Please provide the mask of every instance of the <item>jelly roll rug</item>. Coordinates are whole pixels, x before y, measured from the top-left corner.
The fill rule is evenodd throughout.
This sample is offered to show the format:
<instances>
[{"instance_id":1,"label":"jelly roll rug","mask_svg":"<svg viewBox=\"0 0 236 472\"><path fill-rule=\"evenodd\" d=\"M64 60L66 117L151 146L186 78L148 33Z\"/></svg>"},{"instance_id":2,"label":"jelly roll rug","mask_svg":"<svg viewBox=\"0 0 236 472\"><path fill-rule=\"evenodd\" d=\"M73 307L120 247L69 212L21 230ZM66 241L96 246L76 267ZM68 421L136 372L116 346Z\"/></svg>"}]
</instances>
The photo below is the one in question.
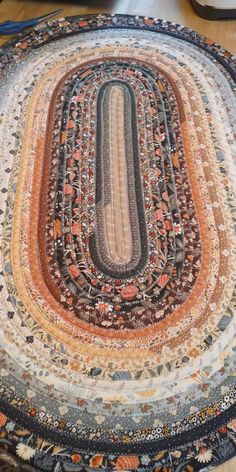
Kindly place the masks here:
<instances>
[{"instance_id":1,"label":"jelly roll rug","mask_svg":"<svg viewBox=\"0 0 236 472\"><path fill-rule=\"evenodd\" d=\"M88 471L193 472L221 464L236 454L235 372L236 343L235 338L235 203L233 192L235 181L235 60L228 51L188 28L158 19L120 15L95 15L51 21L8 43L1 50L1 150L0 225L1 241L0 295L1 301L0 438L1 458L16 469L64 472Z\"/></svg>"}]
</instances>

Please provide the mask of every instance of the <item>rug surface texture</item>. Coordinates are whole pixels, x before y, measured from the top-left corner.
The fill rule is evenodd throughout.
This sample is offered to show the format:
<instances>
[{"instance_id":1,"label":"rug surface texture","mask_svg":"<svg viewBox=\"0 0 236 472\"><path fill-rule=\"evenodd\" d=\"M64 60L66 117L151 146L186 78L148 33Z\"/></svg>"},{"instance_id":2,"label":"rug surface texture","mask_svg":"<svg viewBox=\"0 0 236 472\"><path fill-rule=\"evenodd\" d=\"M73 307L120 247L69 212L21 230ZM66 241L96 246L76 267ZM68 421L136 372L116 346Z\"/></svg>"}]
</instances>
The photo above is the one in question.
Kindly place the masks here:
<instances>
[{"instance_id":1,"label":"rug surface texture","mask_svg":"<svg viewBox=\"0 0 236 472\"><path fill-rule=\"evenodd\" d=\"M236 343L235 338L235 224L236 209L233 191L236 181L235 162L235 59L226 50L192 30L163 20L122 15L95 15L50 21L24 36L7 43L0 51L0 132L1 136L0 201L1 264L0 271L1 328L0 407L0 446L11 464L17 457L30 467L44 471L67 472L103 470L111 471L195 472L223 462L236 454L235 374Z\"/></svg>"}]
</instances>

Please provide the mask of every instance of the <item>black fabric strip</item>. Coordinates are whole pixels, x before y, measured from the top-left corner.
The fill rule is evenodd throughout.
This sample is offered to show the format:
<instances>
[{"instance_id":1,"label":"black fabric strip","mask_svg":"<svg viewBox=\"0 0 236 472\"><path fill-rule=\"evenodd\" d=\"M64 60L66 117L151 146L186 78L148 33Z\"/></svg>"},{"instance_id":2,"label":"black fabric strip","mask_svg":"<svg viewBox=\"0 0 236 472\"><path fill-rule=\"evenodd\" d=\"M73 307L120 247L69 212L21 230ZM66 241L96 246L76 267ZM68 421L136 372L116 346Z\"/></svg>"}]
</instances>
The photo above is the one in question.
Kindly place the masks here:
<instances>
[{"instance_id":1,"label":"black fabric strip","mask_svg":"<svg viewBox=\"0 0 236 472\"><path fill-rule=\"evenodd\" d=\"M50 429L35 422L30 416L18 411L15 407L3 399L0 399L0 408L10 417L25 428L28 429L38 436L42 437L60 445L74 448L82 451L99 452L104 453L104 451L113 453L124 454L137 454L141 451L144 453L155 453L160 450L169 448L170 449L195 440L209 434L234 418L236 414L236 405L232 406L223 413L208 422L189 431L181 433L174 437L153 441L141 442L134 444L122 444L116 443L112 444L105 441L95 441L79 439L74 436L64 432Z\"/></svg>"},{"instance_id":2,"label":"black fabric strip","mask_svg":"<svg viewBox=\"0 0 236 472\"><path fill-rule=\"evenodd\" d=\"M144 208L142 184L139 156L139 149L137 131L136 103L133 91L130 85L121 81L115 80L113 83L118 85L120 83L128 89L130 95L132 114L132 124L131 122L132 132L133 160L133 169L135 180L135 188L138 216L138 221L141 244L141 255L140 259L135 267L121 272L120 270L115 271L109 270L103 265L101 258L98 254L97 245L95 234L90 235L89 245L90 255L98 269L105 274L117 279L126 277L126 278L135 276L146 264L148 256L148 243L146 221ZM102 170L102 141L101 143L103 121L102 112L102 105L103 95L107 88L111 83L111 81L103 85L100 90L97 99L97 112L96 135L96 200L97 204L101 200L102 196L101 182L102 182L101 174Z\"/></svg>"}]
</instances>

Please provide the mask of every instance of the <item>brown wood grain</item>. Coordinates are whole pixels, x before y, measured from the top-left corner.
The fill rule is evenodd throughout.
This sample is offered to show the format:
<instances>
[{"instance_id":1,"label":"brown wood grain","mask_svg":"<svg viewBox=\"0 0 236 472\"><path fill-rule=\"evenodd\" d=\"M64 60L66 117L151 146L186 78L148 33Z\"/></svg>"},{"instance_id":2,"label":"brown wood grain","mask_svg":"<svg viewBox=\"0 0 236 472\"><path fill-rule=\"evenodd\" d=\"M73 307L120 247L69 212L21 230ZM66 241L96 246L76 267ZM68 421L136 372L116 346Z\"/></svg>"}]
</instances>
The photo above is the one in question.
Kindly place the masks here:
<instances>
[{"instance_id":1,"label":"brown wood grain","mask_svg":"<svg viewBox=\"0 0 236 472\"><path fill-rule=\"evenodd\" d=\"M45 14L59 8L63 8L63 13L58 16L76 15L94 13L122 13L152 16L170 20L184 25L200 32L222 45L232 53L236 55L236 20L214 21L205 20L197 16L192 7L189 0L93 0L57 1L17 0L0 0L0 22L8 19L17 20L22 20ZM215 472L236 472L236 458L214 469ZM6 41L6 37L0 36L0 45Z\"/></svg>"}]
</instances>

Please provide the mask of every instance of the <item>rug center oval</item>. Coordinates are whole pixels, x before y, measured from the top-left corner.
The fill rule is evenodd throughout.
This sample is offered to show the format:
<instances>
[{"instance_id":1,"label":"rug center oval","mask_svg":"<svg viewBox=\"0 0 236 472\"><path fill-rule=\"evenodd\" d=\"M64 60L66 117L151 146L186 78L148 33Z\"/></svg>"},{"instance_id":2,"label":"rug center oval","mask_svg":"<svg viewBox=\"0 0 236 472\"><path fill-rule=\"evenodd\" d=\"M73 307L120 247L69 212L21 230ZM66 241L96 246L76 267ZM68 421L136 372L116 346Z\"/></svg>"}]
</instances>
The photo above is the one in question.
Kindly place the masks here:
<instances>
[{"instance_id":1,"label":"rug center oval","mask_svg":"<svg viewBox=\"0 0 236 472\"><path fill-rule=\"evenodd\" d=\"M41 263L45 281L50 291L63 307L78 318L109 328L119 325L132 329L147 327L168 316L174 310L164 302L176 288L175 283L179 278L185 287L184 298L192 291L200 266L192 267L192 259L199 259L200 243L198 224L193 203L192 191L187 171L186 159L192 159L185 151L185 137L181 124L185 122L184 106L181 102L174 84L162 70L141 62L124 59L114 62L109 58L104 62L93 61L75 69L62 78L52 97L46 141L47 147L44 157L50 164L50 172L45 172L41 195L41 207L48 210L41 212L45 222L39 232ZM191 284L184 284L191 265ZM183 244L184 236L189 243L184 257ZM182 145L182 152L177 155L175 150ZM178 202L184 202L181 211ZM181 123L177 120L181 112ZM54 217L47 219L47 213ZM180 303L184 302L182 293Z\"/></svg>"}]
</instances>

